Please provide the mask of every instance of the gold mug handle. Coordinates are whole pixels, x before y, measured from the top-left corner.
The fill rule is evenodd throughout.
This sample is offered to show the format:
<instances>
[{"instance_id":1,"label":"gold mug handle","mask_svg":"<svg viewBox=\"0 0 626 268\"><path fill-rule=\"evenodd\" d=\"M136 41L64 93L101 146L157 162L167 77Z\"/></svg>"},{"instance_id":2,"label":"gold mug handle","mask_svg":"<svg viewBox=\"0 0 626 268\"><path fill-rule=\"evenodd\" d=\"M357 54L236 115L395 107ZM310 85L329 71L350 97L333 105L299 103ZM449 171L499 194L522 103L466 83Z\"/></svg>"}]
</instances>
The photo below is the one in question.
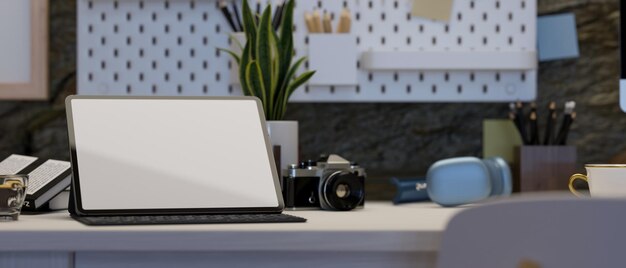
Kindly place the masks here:
<instances>
[{"instance_id":1,"label":"gold mug handle","mask_svg":"<svg viewBox=\"0 0 626 268\"><path fill-rule=\"evenodd\" d=\"M569 186L569 190L575 195L579 197L584 197L586 196L582 194L576 190L573 186L574 181L579 180L579 179L584 181L588 183L588 178L586 175L580 174L575 174L570 177L570 178L568 186Z\"/></svg>"}]
</instances>

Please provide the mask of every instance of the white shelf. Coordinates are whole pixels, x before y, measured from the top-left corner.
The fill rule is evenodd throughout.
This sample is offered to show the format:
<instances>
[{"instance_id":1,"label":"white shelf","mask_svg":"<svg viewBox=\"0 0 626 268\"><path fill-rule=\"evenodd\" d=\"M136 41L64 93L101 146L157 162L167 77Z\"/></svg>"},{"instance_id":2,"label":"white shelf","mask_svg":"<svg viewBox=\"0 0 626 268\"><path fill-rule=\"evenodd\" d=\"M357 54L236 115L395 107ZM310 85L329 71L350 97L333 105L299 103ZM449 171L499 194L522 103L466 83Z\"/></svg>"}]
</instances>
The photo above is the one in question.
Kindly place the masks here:
<instances>
[{"instance_id":1,"label":"white shelf","mask_svg":"<svg viewBox=\"0 0 626 268\"><path fill-rule=\"evenodd\" d=\"M369 70L383 71L414 70L451 71L457 70L462 71L472 70L477 71L492 71L496 70L505 71L537 70L537 57L535 51L430 51L367 51L362 54L362 64L364 69Z\"/></svg>"}]
</instances>

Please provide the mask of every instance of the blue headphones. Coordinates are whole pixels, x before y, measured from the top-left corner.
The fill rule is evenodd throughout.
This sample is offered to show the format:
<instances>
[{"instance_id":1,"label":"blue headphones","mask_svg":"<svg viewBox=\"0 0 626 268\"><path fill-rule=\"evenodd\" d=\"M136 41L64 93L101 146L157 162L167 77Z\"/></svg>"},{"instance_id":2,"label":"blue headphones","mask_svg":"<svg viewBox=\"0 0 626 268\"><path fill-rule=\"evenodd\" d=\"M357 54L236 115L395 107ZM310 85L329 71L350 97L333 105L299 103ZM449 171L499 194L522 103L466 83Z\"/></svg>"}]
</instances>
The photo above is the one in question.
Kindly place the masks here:
<instances>
[{"instance_id":1,"label":"blue headphones","mask_svg":"<svg viewBox=\"0 0 626 268\"><path fill-rule=\"evenodd\" d=\"M402 203L426 200L429 199L442 206L451 207L476 202L492 196L507 196L511 194L512 188L512 178L510 169L507 163L501 158L497 157L482 160L474 157L462 157L456 158L441 160L433 164L429 169L425 179L403 180L393 179L392 183L396 185L398 189L397 193L393 201L397 204Z\"/></svg>"}]
</instances>

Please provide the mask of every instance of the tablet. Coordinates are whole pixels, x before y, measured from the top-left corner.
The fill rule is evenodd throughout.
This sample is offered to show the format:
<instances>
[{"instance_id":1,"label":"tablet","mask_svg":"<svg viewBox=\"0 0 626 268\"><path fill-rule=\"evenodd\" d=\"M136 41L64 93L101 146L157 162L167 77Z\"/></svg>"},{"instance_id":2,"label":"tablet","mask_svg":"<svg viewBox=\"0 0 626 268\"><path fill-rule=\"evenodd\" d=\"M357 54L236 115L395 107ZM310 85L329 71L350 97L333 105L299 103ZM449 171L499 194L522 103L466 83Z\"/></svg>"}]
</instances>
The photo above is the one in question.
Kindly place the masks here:
<instances>
[{"instance_id":1,"label":"tablet","mask_svg":"<svg viewBox=\"0 0 626 268\"><path fill-rule=\"evenodd\" d=\"M77 214L84 215L170 214L188 213L263 212L280 212L284 208L279 181L264 120L262 104L256 97L118 97L71 96L66 99L69 136Z\"/></svg>"}]
</instances>

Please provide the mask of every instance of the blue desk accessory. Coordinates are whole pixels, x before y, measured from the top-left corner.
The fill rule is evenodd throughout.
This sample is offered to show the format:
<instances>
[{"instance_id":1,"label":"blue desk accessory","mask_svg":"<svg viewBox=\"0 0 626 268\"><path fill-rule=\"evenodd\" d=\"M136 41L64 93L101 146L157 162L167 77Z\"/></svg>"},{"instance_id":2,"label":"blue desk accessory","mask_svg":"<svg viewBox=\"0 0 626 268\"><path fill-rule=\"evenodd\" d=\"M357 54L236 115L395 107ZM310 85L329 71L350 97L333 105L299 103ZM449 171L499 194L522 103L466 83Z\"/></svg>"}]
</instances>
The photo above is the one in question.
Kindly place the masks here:
<instances>
[{"instance_id":1,"label":"blue desk accessory","mask_svg":"<svg viewBox=\"0 0 626 268\"><path fill-rule=\"evenodd\" d=\"M393 200L394 204L422 201L430 199L434 202L445 207L451 207L476 202L492 196L507 196L511 194L512 190L512 178L510 169L507 163L502 158L496 157L482 160L474 157L461 157L441 160L433 164L429 169L425 180L418 179L400 180L396 178L392 179L392 183L397 187L398 191Z\"/></svg>"}]
</instances>

